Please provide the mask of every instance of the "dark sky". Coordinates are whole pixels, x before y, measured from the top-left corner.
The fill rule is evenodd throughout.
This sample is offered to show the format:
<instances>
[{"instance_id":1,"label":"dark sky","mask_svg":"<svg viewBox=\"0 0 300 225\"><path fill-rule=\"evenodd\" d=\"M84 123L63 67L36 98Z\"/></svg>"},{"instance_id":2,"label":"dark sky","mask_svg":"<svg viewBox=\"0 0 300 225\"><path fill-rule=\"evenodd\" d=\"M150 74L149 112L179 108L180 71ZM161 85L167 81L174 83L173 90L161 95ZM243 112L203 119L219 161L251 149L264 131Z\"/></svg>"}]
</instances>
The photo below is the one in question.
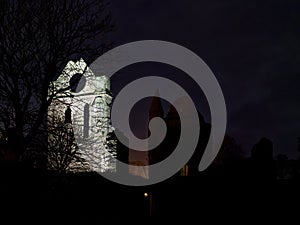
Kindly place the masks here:
<instances>
[{"instance_id":1,"label":"dark sky","mask_svg":"<svg viewBox=\"0 0 300 225\"><path fill-rule=\"evenodd\" d=\"M254 143L264 136L269 138L274 142L274 154L284 153L293 158L297 157L297 138L300 134L300 88L300 2L296 0L258 0L254 1L226 0L212 0L208 1L192 0L187 1L169 0L160 1L146 0L113 0L110 7L117 30L111 34L116 46L124 43L140 40L153 39L173 42L184 46L195 52L205 61L215 74L223 91L226 102L228 114L227 132L236 139L238 143L242 144L244 150L248 153ZM176 81L190 93L198 108L208 122L210 120L209 109L201 91L184 73L168 66L155 63L145 63L131 66L122 70L112 78L112 90L115 95L122 86L139 77L147 75L159 75L168 77L168 73L176 74ZM135 118L137 124L141 124L148 112L142 104L135 109L141 112L139 117Z\"/></svg>"}]
</instances>

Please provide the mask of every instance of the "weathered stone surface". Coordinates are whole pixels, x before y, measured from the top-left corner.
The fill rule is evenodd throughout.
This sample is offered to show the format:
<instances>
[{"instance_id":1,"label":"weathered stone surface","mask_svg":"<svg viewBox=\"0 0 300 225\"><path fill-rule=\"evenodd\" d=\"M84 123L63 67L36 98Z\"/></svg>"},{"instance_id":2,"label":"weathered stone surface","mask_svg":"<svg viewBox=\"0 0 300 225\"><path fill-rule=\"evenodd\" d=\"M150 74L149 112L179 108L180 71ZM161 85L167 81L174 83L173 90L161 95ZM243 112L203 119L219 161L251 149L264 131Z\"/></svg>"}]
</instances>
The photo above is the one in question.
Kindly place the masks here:
<instances>
[{"instance_id":1,"label":"weathered stone surface","mask_svg":"<svg viewBox=\"0 0 300 225\"><path fill-rule=\"evenodd\" d=\"M86 171L109 172L114 172L116 168L116 140L109 138L114 129L110 123L110 105L112 101L112 97L110 93L110 85L109 78L105 76L95 76L91 70L87 66L85 62L81 59L75 63L71 60L65 68L60 77L50 85L49 92L49 96L53 93L57 93L48 111L48 126L51 127L57 121L65 121L66 111L69 107L71 110L71 126L75 139L77 149L74 149L79 157L71 161L67 171L78 172ZM83 76L78 84L76 90L76 85L73 78L81 74ZM49 147L54 134L49 134ZM49 165L51 165L51 157L49 158ZM70 89L70 83L73 88Z\"/></svg>"}]
</instances>

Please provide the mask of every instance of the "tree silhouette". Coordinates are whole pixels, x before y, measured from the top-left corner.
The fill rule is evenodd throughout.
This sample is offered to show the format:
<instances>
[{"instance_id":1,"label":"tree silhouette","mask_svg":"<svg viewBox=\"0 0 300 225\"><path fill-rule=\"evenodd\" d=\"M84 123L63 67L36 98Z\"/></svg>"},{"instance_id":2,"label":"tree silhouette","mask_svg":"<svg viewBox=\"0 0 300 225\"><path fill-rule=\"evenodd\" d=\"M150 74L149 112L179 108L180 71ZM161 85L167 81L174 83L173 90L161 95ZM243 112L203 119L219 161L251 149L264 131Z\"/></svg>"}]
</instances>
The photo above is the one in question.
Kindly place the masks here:
<instances>
[{"instance_id":1,"label":"tree silhouette","mask_svg":"<svg viewBox=\"0 0 300 225\"><path fill-rule=\"evenodd\" d=\"M19 143L11 147L13 152L17 152L15 159L18 159L30 146L40 134L40 128L45 121L48 107L56 93L52 93L48 98L48 87L51 81L56 79L70 59L77 59L81 56L88 63L92 61L109 47L106 36L113 28L110 14L107 10L107 3L103 0L75 0L71 1L63 0L39 0L35 1L25 0L0 1L1 8L0 13L0 130L3 136L11 131L15 133L13 142Z\"/></svg>"},{"instance_id":2,"label":"tree silhouette","mask_svg":"<svg viewBox=\"0 0 300 225\"><path fill-rule=\"evenodd\" d=\"M263 137L254 145L251 151L251 158L253 166L253 174L257 177L255 178L268 180L269 179L275 179L276 177L276 167L275 162L273 156L273 143L270 139Z\"/></svg>"},{"instance_id":3,"label":"tree silhouette","mask_svg":"<svg viewBox=\"0 0 300 225\"><path fill-rule=\"evenodd\" d=\"M115 171L116 145L116 140L112 134L114 130L110 122L111 94L109 90L109 85L108 78L104 76L96 76L82 59L76 62L69 61L62 73L56 81L53 81L49 87L49 96L53 92L57 93L48 109L47 121L48 145L44 147L47 149L45 157L48 161L47 168L62 172L76 172L99 171L97 172ZM86 85L82 85L82 80L85 80ZM83 89L78 92L78 86L80 90L81 84ZM82 77L78 85L79 78ZM70 90L65 90L70 86Z\"/></svg>"},{"instance_id":4,"label":"tree silhouette","mask_svg":"<svg viewBox=\"0 0 300 225\"><path fill-rule=\"evenodd\" d=\"M78 165L82 162L75 139L72 126L68 121L63 121L56 117L50 123L49 120L47 126L48 132L48 136L47 149L46 154L47 152L47 165L48 169L56 171L60 173L65 173L69 171L72 165L77 163Z\"/></svg>"},{"instance_id":5,"label":"tree silhouette","mask_svg":"<svg viewBox=\"0 0 300 225\"><path fill-rule=\"evenodd\" d=\"M215 161L218 163L233 163L239 161L244 158L244 153L242 148L240 144L238 144L234 138L227 134L226 134L224 138L224 140L219 153Z\"/></svg>"}]
</instances>

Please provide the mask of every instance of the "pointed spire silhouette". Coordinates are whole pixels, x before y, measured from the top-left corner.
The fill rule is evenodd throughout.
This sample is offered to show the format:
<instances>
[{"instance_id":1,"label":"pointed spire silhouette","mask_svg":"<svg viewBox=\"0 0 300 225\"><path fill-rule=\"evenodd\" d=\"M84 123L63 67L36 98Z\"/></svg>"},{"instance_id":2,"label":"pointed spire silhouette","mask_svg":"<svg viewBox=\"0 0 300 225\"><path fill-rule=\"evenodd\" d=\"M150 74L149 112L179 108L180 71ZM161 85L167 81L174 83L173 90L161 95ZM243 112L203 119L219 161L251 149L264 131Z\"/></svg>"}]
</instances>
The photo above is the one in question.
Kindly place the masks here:
<instances>
[{"instance_id":1,"label":"pointed spire silhouette","mask_svg":"<svg viewBox=\"0 0 300 225\"><path fill-rule=\"evenodd\" d=\"M153 97L149 112L149 122L152 118L156 117L160 117L163 118L164 116L164 112L161 101L159 95L159 90L157 89L155 93L155 96Z\"/></svg>"}]
</instances>

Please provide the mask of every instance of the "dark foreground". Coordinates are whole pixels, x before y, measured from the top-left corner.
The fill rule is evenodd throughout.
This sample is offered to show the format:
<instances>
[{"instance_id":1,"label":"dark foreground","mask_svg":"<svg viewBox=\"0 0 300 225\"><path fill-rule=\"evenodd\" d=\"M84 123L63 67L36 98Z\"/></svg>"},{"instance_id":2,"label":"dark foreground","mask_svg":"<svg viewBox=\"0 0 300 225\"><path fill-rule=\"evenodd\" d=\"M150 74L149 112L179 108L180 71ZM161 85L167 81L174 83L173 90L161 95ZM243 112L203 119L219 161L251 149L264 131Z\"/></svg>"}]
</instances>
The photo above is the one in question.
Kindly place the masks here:
<instances>
[{"instance_id":1,"label":"dark foreground","mask_svg":"<svg viewBox=\"0 0 300 225\"><path fill-rule=\"evenodd\" d=\"M31 170L20 167L6 167L1 167L1 211L0 224L131 224L151 224L163 222L167 224L173 223L194 224L234 223L243 224L251 221L257 223L274 219L282 219L286 222L297 216L300 203L300 186L298 180L283 180L255 178L248 176L232 176L219 172L203 172L196 176L186 177L173 177L162 183L146 187L132 187L115 184L106 180L99 175L93 173L62 175L39 170ZM149 196L144 196L145 191Z\"/></svg>"}]
</instances>

